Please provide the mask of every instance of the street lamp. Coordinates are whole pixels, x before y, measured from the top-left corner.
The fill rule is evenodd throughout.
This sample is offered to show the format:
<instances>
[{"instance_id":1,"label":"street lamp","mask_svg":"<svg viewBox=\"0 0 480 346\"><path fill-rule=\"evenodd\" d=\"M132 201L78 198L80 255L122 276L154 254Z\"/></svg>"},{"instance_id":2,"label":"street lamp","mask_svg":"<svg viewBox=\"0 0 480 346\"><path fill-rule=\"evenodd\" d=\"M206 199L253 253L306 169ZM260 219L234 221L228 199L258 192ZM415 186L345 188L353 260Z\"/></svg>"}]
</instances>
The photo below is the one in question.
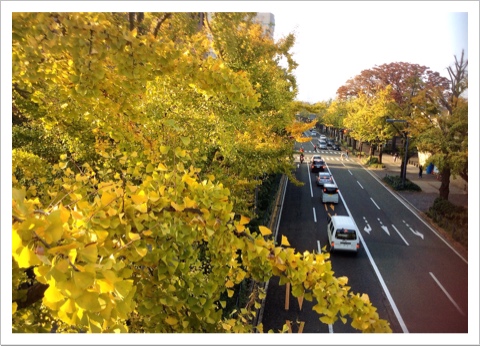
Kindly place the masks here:
<instances>
[{"instance_id":1,"label":"street lamp","mask_svg":"<svg viewBox=\"0 0 480 346\"><path fill-rule=\"evenodd\" d=\"M406 174L408 154L408 145L409 145L407 132L405 131L401 132L394 124L395 122L402 123L406 123L408 128L408 123L406 120L400 119L386 119L387 124L388 123L392 123L392 124L397 131L397 132L401 133L403 138L405 138L406 143L405 148L404 160L403 167L402 183L402 187L405 188Z\"/></svg>"}]
</instances>

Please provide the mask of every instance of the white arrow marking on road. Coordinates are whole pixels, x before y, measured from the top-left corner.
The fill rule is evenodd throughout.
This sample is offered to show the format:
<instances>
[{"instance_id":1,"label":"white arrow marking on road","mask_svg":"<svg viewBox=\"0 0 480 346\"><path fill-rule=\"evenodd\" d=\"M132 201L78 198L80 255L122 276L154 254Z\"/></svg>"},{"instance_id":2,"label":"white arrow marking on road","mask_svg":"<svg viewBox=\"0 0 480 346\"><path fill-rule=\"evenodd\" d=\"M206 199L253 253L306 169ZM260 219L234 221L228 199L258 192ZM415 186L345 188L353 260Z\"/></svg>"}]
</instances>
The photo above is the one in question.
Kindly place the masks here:
<instances>
[{"instance_id":1,"label":"white arrow marking on road","mask_svg":"<svg viewBox=\"0 0 480 346\"><path fill-rule=\"evenodd\" d=\"M406 227L407 227L411 230L413 234L422 238L423 241L424 239L424 235L421 233L412 229L404 220L401 220L405 223Z\"/></svg>"},{"instance_id":2,"label":"white arrow marking on road","mask_svg":"<svg viewBox=\"0 0 480 346\"><path fill-rule=\"evenodd\" d=\"M369 235L372 229L368 223L365 217L363 217L364 221L365 221L366 225L364 229L364 231L368 233Z\"/></svg>"},{"instance_id":3,"label":"white arrow marking on road","mask_svg":"<svg viewBox=\"0 0 480 346\"><path fill-rule=\"evenodd\" d=\"M382 229L390 236L390 234L388 230L387 226L384 226L380 219L381 218L377 218L377 220L378 220L380 224Z\"/></svg>"}]
</instances>

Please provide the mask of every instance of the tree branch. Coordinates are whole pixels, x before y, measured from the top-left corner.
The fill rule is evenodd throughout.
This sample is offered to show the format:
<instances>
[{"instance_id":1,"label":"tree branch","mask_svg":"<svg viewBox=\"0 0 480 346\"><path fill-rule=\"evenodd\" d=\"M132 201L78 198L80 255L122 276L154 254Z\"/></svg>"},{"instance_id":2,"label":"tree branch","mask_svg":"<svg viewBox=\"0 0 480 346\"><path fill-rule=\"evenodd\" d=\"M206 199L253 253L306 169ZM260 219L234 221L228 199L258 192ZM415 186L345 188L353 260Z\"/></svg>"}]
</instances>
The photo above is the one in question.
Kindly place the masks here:
<instances>
[{"instance_id":1,"label":"tree branch","mask_svg":"<svg viewBox=\"0 0 480 346\"><path fill-rule=\"evenodd\" d=\"M171 17L172 14L170 13L165 13L163 17L158 21L156 26L154 30L154 37L156 38L160 29L161 26L165 21L166 20Z\"/></svg>"}]
</instances>

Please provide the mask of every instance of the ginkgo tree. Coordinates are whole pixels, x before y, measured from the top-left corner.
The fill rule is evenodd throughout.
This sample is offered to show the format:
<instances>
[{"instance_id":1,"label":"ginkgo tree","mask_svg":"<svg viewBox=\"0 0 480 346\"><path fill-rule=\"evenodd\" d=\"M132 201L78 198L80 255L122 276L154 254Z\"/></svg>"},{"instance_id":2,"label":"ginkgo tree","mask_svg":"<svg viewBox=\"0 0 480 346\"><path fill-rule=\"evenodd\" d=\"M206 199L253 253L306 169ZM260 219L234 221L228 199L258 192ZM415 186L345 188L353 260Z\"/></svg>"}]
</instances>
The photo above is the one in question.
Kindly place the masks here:
<instances>
[{"instance_id":1,"label":"ginkgo tree","mask_svg":"<svg viewBox=\"0 0 480 346\"><path fill-rule=\"evenodd\" d=\"M373 144L377 145L380 150L379 163L381 163L381 149L383 144L393 136L391 129L386 122L386 120L392 112L393 106L393 99L391 96L391 86L388 86L370 97L362 93L354 99L348 101L348 110L347 114L343 120L343 125L349 129L349 135L362 143L366 142L371 143L373 148ZM370 157L374 153L370 151Z\"/></svg>"},{"instance_id":2,"label":"ginkgo tree","mask_svg":"<svg viewBox=\"0 0 480 346\"><path fill-rule=\"evenodd\" d=\"M207 54L215 47L208 28L204 26L205 15L184 13L15 13L12 17L13 96L12 103L19 126L12 158L12 323L14 332L84 331L89 332L241 332L264 331L251 323L265 294L260 288L252 293L252 303L235 311L226 310L227 300L233 295L235 286L247 278L264 283L273 276L279 276L281 284L291 283L293 296L315 301L314 309L323 323L332 323L339 319L364 332L391 332L388 322L380 318L367 295L351 293L347 278L334 277L328 253L297 253L283 236L278 244L265 226L249 227L250 217L240 212L248 191L235 192L234 184L251 184L252 176L241 170L241 165L256 164L258 158L264 159L266 172L282 159L284 170L293 159L289 133L296 127L286 113L291 95L280 93L262 109L262 87L251 83L264 77L263 72L256 75L254 65L234 69L225 61ZM270 149L272 143L255 123L270 115L268 129L274 129L280 148ZM261 55L269 65L268 71L274 71L274 55ZM255 34L259 44L264 42L253 27L241 35ZM238 128L229 128L230 119L235 119ZM239 157L248 153L240 162L228 156ZM235 17L239 26L243 17ZM275 81L281 84L280 73Z\"/></svg>"}]
</instances>

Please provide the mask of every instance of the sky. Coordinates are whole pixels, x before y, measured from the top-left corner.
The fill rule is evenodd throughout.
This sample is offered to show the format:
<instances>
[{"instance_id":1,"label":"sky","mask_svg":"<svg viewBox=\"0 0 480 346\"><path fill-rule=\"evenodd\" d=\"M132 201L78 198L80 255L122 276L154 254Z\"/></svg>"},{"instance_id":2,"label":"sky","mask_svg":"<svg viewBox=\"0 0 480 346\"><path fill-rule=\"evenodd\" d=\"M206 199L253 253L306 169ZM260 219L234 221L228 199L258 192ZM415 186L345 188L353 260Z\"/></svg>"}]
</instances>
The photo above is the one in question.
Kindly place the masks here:
<instances>
[{"instance_id":1,"label":"sky","mask_svg":"<svg viewBox=\"0 0 480 346\"><path fill-rule=\"evenodd\" d=\"M275 39L293 32L296 36L296 43L293 49L294 58L299 65L295 73L299 87L298 100L314 103L335 98L337 89L362 71L384 63L403 62L424 65L448 78L446 68L454 63L454 55L459 57L463 48L469 61L469 95L478 95L478 83L479 1L473 1L352 1L230 1L104 1L35 1L1 1L2 28L8 28L12 11L143 11L216 12L220 11L245 12L272 12L275 16ZM2 197L11 194L11 127L10 118L11 36L8 30L2 30L2 84L1 169ZM276 344L319 343L319 339L288 335L275 337L255 334L255 340L245 335L236 336L233 342L231 338L213 338L198 334L187 339L171 335L154 336L150 339L140 338L142 344L228 344L233 343ZM8 338L9 343L44 343L48 344L85 343L92 340L77 335L75 341L64 335L39 337L34 335L27 338ZM2 301L9 301L10 282L4 266L10 262L10 242L5 241L5 233L2 237ZM385 344L392 341L387 338L365 339L366 336L355 335L355 339L350 339L343 335L341 340L322 335L322 344L352 343ZM443 339L446 344L469 343L478 344L478 316L474 317L470 326L471 334L462 336L448 335ZM135 334L113 339L109 336L95 336L95 343L136 344L139 340ZM478 134L478 97L469 97L469 104L474 133ZM478 206L478 177L470 181L469 205ZM2 229L9 230L9 203L2 203ZM398 335L395 340L406 343L428 342L428 339L420 339L416 336ZM7 323L10 319L8 309L2 309L2 333L11 334ZM472 157L478 157L478 136L470 136L469 145ZM471 173L478 174L478 161L472 160ZM478 268L478 252L473 259L470 253L470 260L474 259L473 265Z\"/></svg>"},{"instance_id":2,"label":"sky","mask_svg":"<svg viewBox=\"0 0 480 346\"><path fill-rule=\"evenodd\" d=\"M275 40L291 32L295 33L297 40L294 50L294 59L299 65L295 73L299 87L298 100L312 103L335 98L337 89L362 71L379 65L397 62L404 62L426 66L448 78L447 67L455 64L454 56L461 57L462 49L466 50L464 57L468 58L468 12L448 12L448 10L431 10L432 4L427 8L418 5L414 2L389 5L384 4L369 6L361 2L357 4L310 2L296 5L294 10L285 6L271 10L275 16ZM464 10L460 5L457 10ZM478 29L478 12L476 24Z\"/></svg>"}]
</instances>

